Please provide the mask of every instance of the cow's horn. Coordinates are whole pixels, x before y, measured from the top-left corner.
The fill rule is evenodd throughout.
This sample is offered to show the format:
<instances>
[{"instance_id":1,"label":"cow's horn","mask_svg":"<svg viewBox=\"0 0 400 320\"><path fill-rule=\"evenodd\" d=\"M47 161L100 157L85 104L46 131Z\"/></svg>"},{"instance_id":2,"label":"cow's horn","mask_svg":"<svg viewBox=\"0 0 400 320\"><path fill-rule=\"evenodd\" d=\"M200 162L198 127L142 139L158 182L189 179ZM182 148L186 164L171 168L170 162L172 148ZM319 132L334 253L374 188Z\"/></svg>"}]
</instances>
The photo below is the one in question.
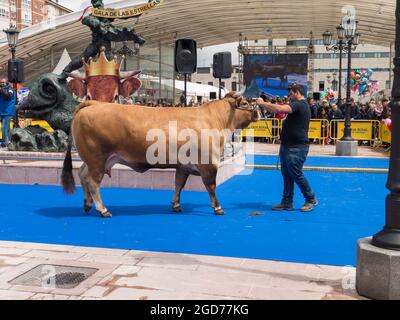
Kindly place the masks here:
<instances>
[{"instance_id":1,"label":"cow's horn","mask_svg":"<svg viewBox=\"0 0 400 320\"><path fill-rule=\"evenodd\" d=\"M120 74L120 79L125 79L135 76L139 75L142 71L141 70L137 70L135 71L125 71L127 72L121 71Z\"/></svg>"},{"instance_id":2,"label":"cow's horn","mask_svg":"<svg viewBox=\"0 0 400 320\"><path fill-rule=\"evenodd\" d=\"M78 71L76 71L69 73L68 76L74 79L80 80L84 80L86 79L85 74L83 74Z\"/></svg>"},{"instance_id":3,"label":"cow's horn","mask_svg":"<svg viewBox=\"0 0 400 320\"><path fill-rule=\"evenodd\" d=\"M241 96L239 92L239 94L235 92L228 92L230 93L226 94L225 99L232 98L236 100L240 98Z\"/></svg>"}]
</instances>

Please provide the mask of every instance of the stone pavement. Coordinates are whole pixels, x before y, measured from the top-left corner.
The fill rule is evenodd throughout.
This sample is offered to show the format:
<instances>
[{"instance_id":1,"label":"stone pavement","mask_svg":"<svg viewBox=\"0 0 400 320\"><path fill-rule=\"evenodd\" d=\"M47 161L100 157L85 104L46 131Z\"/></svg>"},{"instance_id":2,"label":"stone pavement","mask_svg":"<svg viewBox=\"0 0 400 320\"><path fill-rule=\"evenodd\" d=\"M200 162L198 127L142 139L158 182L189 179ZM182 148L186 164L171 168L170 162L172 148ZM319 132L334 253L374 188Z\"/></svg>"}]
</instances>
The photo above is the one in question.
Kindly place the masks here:
<instances>
[{"instance_id":1,"label":"stone pavement","mask_svg":"<svg viewBox=\"0 0 400 320\"><path fill-rule=\"evenodd\" d=\"M45 299L99 299L118 300L122 299L147 300L186 300L261 299L266 300L271 299L296 300L300 299L323 300L341 299L345 300L362 299L355 291L355 269L351 267L341 267L231 258L168 253L149 252L41 244L0 241L0 300ZM62 289L15 285L9 283L15 278L42 264L97 268L97 272L73 289ZM335 146L326 146L312 145L309 155L318 156L334 156ZM255 154L278 154L279 145L255 143ZM388 153L381 150L360 146L358 155L366 157L389 157Z\"/></svg>"},{"instance_id":2,"label":"stone pavement","mask_svg":"<svg viewBox=\"0 0 400 320\"><path fill-rule=\"evenodd\" d=\"M121 300L197 300L276 299L291 300L304 299L308 300L361 299L354 290L355 276L355 269L350 267L340 267L279 262L182 254L105 249L30 243L4 242L0 243L0 300L7 299L17 300L70 299L91 300L96 299ZM73 289L62 289L15 285L9 284L13 279L42 264L48 265L88 267L99 269L92 276Z\"/></svg>"}]
</instances>

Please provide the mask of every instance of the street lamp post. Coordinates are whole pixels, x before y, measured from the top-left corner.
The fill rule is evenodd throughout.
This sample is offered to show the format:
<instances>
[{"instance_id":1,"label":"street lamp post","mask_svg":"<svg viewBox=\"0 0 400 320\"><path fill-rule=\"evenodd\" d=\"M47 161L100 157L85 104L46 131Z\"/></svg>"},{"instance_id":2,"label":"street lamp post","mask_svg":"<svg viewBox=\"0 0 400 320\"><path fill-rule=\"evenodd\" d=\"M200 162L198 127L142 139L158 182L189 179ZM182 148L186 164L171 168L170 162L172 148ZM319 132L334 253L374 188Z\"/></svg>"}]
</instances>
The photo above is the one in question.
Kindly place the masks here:
<instances>
[{"instance_id":1,"label":"street lamp post","mask_svg":"<svg viewBox=\"0 0 400 320\"><path fill-rule=\"evenodd\" d=\"M396 21L394 71L394 80L392 92L392 100L390 105L392 110L392 134L390 164L387 185L386 185L390 192L386 199L386 206L385 225L382 231L370 238L359 239L357 242L357 250L356 287L358 294L372 299L389 300L400 300L399 266L400 262L400 0L396 0Z\"/></svg>"},{"instance_id":2,"label":"street lamp post","mask_svg":"<svg viewBox=\"0 0 400 320\"><path fill-rule=\"evenodd\" d=\"M336 78L337 74L335 71L333 74L332 89L333 91L337 91L338 89L338 82Z\"/></svg>"},{"instance_id":3,"label":"street lamp post","mask_svg":"<svg viewBox=\"0 0 400 320\"><path fill-rule=\"evenodd\" d=\"M344 134L340 141L338 141L337 148L337 155L355 155L356 151L356 146L351 135L351 75L352 68L351 63L351 59L352 51L354 51L359 43L361 34L357 32L357 22L349 18L344 25L337 26L337 34L338 38L336 44L332 45L332 32L326 31L323 35L324 43L328 51L339 52L339 82L338 103L338 107L342 110L342 61L344 52L348 53L347 81L345 117L345 123ZM341 144L341 142L345 143L350 141L352 145Z\"/></svg>"},{"instance_id":4,"label":"street lamp post","mask_svg":"<svg viewBox=\"0 0 400 320\"><path fill-rule=\"evenodd\" d=\"M393 98L390 104L392 115L392 135L390 163L387 186L390 192L386 199L386 222L383 230L374 236L373 239L372 244L378 247L400 251L400 0L397 0L396 17L396 38L395 47L394 70L394 79L392 91L392 96Z\"/></svg>"},{"instance_id":5,"label":"street lamp post","mask_svg":"<svg viewBox=\"0 0 400 320\"><path fill-rule=\"evenodd\" d=\"M130 49L125 41L124 40L123 45L120 49L115 51L115 53L124 57L124 60L123 71L127 71L127 59L128 55L130 57L137 55L140 47L140 45L136 43L135 44L134 50Z\"/></svg>"},{"instance_id":6,"label":"street lamp post","mask_svg":"<svg viewBox=\"0 0 400 320\"><path fill-rule=\"evenodd\" d=\"M12 56L11 61L11 66L12 64L13 66L16 61L16 49L18 41L19 33L20 33L16 26L10 25L9 29L2 30L6 33L8 42ZM17 75L14 71L13 74L13 79L9 79L9 81L12 81L14 85L14 92L17 103L18 103L17 98L17 81L18 83ZM18 128L19 127L18 114L16 111L14 118L14 128ZM10 68L10 63L9 66Z\"/></svg>"},{"instance_id":7,"label":"street lamp post","mask_svg":"<svg viewBox=\"0 0 400 320\"><path fill-rule=\"evenodd\" d=\"M336 44L332 44L332 32L326 31L323 35L323 41L327 51L339 52L339 58L338 91L338 102L337 104L339 109L342 109L342 76L343 66L342 68L343 60L343 53L348 51L348 46L345 41L345 31L344 26L340 25L336 28L337 30L337 39Z\"/></svg>"}]
</instances>

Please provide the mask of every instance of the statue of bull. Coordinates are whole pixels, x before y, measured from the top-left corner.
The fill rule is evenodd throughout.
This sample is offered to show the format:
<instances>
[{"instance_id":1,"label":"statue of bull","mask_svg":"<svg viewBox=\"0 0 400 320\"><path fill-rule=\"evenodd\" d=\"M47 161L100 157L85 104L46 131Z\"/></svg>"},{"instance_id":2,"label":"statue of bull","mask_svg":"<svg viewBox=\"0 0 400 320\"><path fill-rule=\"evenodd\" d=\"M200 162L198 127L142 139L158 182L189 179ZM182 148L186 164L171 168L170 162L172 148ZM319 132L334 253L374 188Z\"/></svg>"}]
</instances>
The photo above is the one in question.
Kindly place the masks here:
<instances>
[{"instance_id":1,"label":"statue of bull","mask_svg":"<svg viewBox=\"0 0 400 320\"><path fill-rule=\"evenodd\" d=\"M212 206L216 215L223 215L224 211L218 201L216 195L216 180L219 162L226 140L217 135L223 132L231 137L233 130L245 128L252 122L258 120L260 114L246 100L230 92L223 100L210 102L200 107L194 108L149 108L141 106L131 106L91 101L82 102L75 113L71 130L74 142L80 156L84 163L78 172L84 192L84 212L89 212L94 201L97 211L104 217L112 217L111 213L104 206L100 193L100 186L105 174L111 175L111 168L118 163L128 166L134 170L142 173L153 168L167 169L172 168L176 169L176 190L173 200L173 210L181 213L180 196L190 174L201 177L210 196ZM72 141L70 141L63 168L61 180L65 193L70 194L75 193L75 183L72 171L71 149ZM160 158L154 162L149 156L149 152L154 146L154 132L161 132L165 138L166 146L160 146L153 154ZM201 135L205 132L210 132L218 138L215 145ZM190 154L190 159L197 159L198 161L183 161L181 157L177 157L175 151L179 153ZM187 140L188 136L202 137L201 141L194 139ZM171 144L176 137L176 148L171 148ZM171 123L174 123L176 131L171 129ZM159 137L158 141L163 140Z\"/></svg>"},{"instance_id":2,"label":"statue of bull","mask_svg":"<svg viewBox=\"0 0 400 320\"><path fill-rule=\"evenodd\" d=\"M73 79L69 83L70 90L77 96L85 100L95 100L103 102L118 102L120 95L127 99L129 97L141 88L141 82L137 77L142 71L138 71L120 72L120 77L114 76L105 76L101 75L88 77L83 73L76 71L68 75Z\"/></svg>"},{"instance_id":3,"label":"statue of bull","mask_svg":"<svg viewBox=\"0 0 400 320\"><path fill-rule=\"evenodd\" d=\"M30 88L30 92L27 98L22 103L18 105L17 110L21 117L43 120L47 121L50 126L55 130L61 130L69 134L72 120L73 113L79 103L73 96L68 87L67 82L58 75L52 73L48 73L41 76L34 82Z\"/></svg>"}]
</instances>

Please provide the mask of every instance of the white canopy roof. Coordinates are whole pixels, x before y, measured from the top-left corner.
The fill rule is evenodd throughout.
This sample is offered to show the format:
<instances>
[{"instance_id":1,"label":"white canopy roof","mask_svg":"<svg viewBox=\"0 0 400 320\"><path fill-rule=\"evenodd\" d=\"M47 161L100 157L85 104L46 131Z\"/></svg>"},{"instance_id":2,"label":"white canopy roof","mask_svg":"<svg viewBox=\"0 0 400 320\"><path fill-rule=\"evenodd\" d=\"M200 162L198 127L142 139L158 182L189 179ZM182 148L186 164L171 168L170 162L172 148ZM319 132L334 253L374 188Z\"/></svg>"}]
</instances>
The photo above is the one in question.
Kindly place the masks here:
<instances>
[{"instance_id":1,"label":"white canopy roof","mask_svg":"<svg viewBox=\"0 0 400 320\"><path fill-rule=\"evenodd\" d=\"M136 25L134 20L117 20L114 24L131 26L147 40L173 46L177 38L190 38L196 40L199 47L238 41L240 32L250 40L267 38L266 29L270 30L268 37L293 39L308 38L311 30L316 37L328 29L333 32L349 8L354 11L359 21L359 30L362 34L362 42L389 46L394 41L395 31L395 0L355 0L351 1L345 0L231 0L164 0L162 4L142 15ZM59 17L54 21L46 22L22 30L17 53L19 58L25 59L26 73L30 74L30 68L36 72L40 71L41 62L50 60L51 51L63 51L65 47L72 55L82 51L90 40L91 34L90 30L78 21L83 11ZM123 0L107 6L115 8L124 8L146 3L148 0ZM0 65L4 65L10 57L7 42L4 37L0 42Z\"/></svg>"},{"instance_id":2,"label":"white canopy roof","mask_svg":"<svg viewBox=\"0 0 400 320\"><path fill-rule=\"evenodd\" d=\"M68 49L64 49L63 53L56 67L52 72L53 73L57 74L61 74L61 73L68 64L70 63L71 59L69 54L67 50Z\"/></svg>"},{"instance_id":3,"label":"white canopy roof","mask_svg":"<svg viewBox=\"0 0 400 320\"><path fill-rule=\"evenodd\" d=\"M217 87L203 84L199 84L191 82L187 82L187 97L196 97L200 96L204 98L209 99L210 95L211 92L215 92L218 98L219 92L219 88ZM184 91L184 81L176 80L175 81L175 88L179 91ZM171 88L173 87L173 82L172 78L167 80L162 80L162 84ZM221 88L221 92L222 96L225 96L229 91L224 88ZM151 81L153 81L158 83L159 82L158 78Z\"/></svg>"}]
</instances>

